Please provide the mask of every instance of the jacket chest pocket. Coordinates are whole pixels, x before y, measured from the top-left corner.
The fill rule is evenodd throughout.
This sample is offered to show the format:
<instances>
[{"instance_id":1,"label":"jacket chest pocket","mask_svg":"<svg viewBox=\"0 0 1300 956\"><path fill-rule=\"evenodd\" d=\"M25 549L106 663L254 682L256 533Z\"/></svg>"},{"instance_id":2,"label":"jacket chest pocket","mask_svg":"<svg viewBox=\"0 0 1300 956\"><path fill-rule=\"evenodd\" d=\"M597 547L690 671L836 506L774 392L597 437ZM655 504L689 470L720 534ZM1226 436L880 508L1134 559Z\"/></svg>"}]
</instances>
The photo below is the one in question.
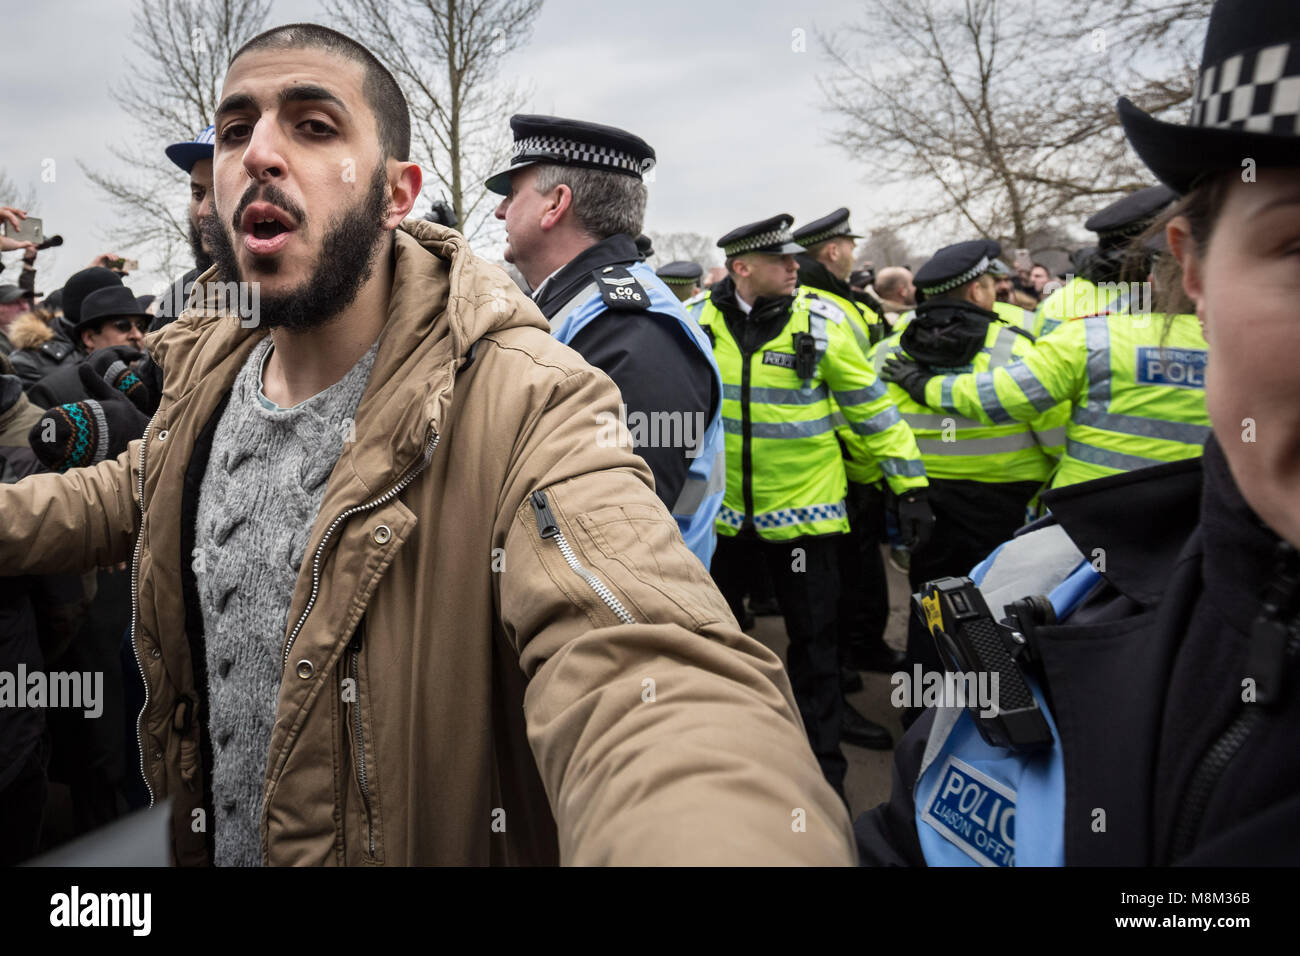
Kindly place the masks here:
<instances>
[{"instance_id":1,"label":"jacket chest pocket","mask_svg":"<svg viewBox=\"0 0 1300 956\"><path fill-rule=\"evenodd\" d=\"M345 846L345 857L349 863L382 863L384 859L382 820L377 749L371 701L371 689L365 657L365 635L367 620L364 616L358 624L339 666L340 695L343 730L350 767L344 810L346 818L344 824L345 845L349 832L359 832L360 854L352 846Z\"/></svg>"}]
</instances>

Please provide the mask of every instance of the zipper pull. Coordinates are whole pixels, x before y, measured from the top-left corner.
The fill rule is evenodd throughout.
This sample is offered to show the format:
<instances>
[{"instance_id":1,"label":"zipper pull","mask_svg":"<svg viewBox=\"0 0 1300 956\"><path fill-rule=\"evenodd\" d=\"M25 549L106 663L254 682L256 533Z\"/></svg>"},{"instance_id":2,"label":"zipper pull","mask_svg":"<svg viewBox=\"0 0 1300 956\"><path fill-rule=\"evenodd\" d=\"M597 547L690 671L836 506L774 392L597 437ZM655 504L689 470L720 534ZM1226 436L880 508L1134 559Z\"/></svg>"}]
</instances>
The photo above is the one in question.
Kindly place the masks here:
<instances>
[{"instance_id":1,"label":"zipper pull","mask_svg":"<svg viewBox=\"0 0 1300 956\"><path fill-rule=\"evenodd\" d=\"M553 538L559 534L558 526L548 503L547 497L543 491L534 491L531 496L531 501L540 535L543 539Z\"/></svg>"}]
</instances>

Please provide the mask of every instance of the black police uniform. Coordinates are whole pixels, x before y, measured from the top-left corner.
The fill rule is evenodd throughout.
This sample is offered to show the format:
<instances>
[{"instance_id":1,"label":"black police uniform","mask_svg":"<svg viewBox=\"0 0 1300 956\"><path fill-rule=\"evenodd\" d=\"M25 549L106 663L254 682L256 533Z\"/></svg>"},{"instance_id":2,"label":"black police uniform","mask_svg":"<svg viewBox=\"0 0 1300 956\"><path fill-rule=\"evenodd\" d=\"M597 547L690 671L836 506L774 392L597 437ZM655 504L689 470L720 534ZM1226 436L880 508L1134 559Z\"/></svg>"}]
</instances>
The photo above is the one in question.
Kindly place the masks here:
<instances>
[{"instance_id":1,"label":"black police uniform","mask_svg":"<svg viewBox=\"0 0 1300 956\"><path fill-rule=\"evenodd\" d=\"M651 311L608 310L591 322L568 343L592 365L602 370L618 385L629 417L635 414L681 413L683 421L699 413L706 422L722 399L715 392L713 374L706 357L693 344L686 341L676 318ZM637 136L613 127L555 117L520 114L510 119L515 141L510 167L486 180L489 189L506 195L510 190L510 173L536 164L566 165L640 177L655 162L654 150ZM585 299L594 271L641 262L645 255L632 235L615 234L584 250L534 291L534 300L547 320L553 320L578 299ZM671 510L687 480L692 448L636 447L636 452L644 459L654 475L657 496Z\"/></svg>"}]
</instances>

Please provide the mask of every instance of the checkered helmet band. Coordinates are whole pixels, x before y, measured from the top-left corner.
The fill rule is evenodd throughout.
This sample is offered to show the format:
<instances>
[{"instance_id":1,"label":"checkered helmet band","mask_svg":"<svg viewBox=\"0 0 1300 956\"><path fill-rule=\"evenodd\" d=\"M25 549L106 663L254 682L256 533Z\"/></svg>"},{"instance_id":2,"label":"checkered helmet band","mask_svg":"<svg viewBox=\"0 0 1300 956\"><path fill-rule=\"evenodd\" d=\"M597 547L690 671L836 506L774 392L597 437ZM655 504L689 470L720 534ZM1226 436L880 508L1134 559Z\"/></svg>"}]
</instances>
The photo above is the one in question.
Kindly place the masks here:
<instances>
[{"instance_id":1,"label":"checkered helmet band","mask_svg":"<svg viewBox=\"0 0 1300 956\"><path fill-rule=\"evenodd\" d=\"M928 295L940 294L960 286L978 277L988 270L990 263L989 257L982 257L980 261L974 266L960 274L938 284L919 287L922 292Z\"/></svg>"},{"instance_id":2,"label":"checkered helmet band","mask_svg":"<svg viewBox=\"0 0 1300 956\"><path fill-rule=\"evenodd\" d=\"M730 257L771 246L794 242L790 227L784 227L742 238L723 247L724 255Z\"/></svg>"},{"instance_id":3,"label":"checkered helmet band","mask_svg":"<svg viewBox=\"0 0 1300 956\"><path fill-rule=\"evenodd\" d=\"M561 137L538 135L516 140L512 163L552 160L557 162L579 164L610 169L640 177L655 165L655 160L647 158L643 160L622 151L605 146L586 143Z\"/></svg>"},{"instance_id":4,"label":"checkered helmet band","mask_svg":"<svg viewBox=\"0 0 1300 956\"><path fill-rule=\"evenodd\" d=\"M1202 71L1195 87L1190 123L1194 126L1279 135L1297 135L1300 131L1300 44L1282 43L1235 55Z\"/></svg>"}]
</instances>

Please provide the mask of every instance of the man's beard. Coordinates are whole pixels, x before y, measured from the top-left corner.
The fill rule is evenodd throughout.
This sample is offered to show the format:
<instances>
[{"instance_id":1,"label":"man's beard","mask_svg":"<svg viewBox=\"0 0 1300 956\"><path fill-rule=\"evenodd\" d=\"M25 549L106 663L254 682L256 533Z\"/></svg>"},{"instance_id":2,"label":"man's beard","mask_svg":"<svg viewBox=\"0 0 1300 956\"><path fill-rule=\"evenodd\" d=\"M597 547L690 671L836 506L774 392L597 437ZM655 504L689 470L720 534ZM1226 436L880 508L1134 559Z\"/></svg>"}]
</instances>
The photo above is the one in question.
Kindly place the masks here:
<instances>
[{"instance_id":1,"label":"man's beard","mask_svg":"<svg viewBox=\"0 0 1300 956\"><path fill-rule=\"evenodd\" d=\"M214 259L203 247L202 234L197 221L191 218L188 238L195 264L200 274L212 266Z\"/></svg>"},{"instance_id":2,"label":"man's beard","mask_svg":"<svg viewBox=\"0 0 1300 956\"><path fill-rule=\"evenodd\" d=\"M384 220L388 211L386 170L382 164L377 167L366 194L351 208L343 212L327 229L310 276L296 288L276 295L260 294L258 324L270 328L304 331L317 328L336 318L352 303L372 274ZM223 280L247 281L240 273L235 251L225 225L214 215L203 222L203 232ZM273 184L262 186L252 184L238 205L231 220L235 233L239 233L239 220L247 206L258 200L267 201L295 216L299 231L306 226L306 215ZM280 263L272 259L270 271L278 271Z\"/></svg>"}]
</instances>

